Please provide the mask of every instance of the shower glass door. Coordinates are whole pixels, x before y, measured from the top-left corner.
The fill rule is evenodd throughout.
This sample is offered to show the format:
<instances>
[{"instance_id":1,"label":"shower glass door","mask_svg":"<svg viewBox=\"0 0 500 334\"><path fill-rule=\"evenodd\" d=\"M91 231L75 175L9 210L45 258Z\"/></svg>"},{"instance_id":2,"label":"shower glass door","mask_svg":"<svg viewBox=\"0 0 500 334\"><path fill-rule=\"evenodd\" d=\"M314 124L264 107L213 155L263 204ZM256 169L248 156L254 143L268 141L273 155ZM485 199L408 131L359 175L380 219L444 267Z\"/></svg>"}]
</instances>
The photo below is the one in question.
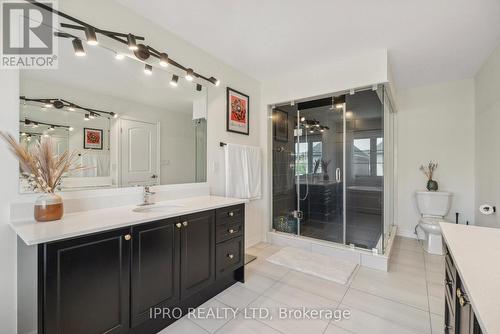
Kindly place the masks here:
<instances>
[{"instance_id":1,"label":"shower glass door","mask_svg":"<svg viewBox=\"0 0 500 334\"><path fill-rule=\"evenodd\" d=\"M298 233L303 236L340 243L344 243L344 196L343 187L344 165L343 151L344 133L343 116L344 112L343 103L334 104L332 98L298 103L297 119L295 131L296 173L297 205L299 213Z\"/></svg>"}]
</instances>

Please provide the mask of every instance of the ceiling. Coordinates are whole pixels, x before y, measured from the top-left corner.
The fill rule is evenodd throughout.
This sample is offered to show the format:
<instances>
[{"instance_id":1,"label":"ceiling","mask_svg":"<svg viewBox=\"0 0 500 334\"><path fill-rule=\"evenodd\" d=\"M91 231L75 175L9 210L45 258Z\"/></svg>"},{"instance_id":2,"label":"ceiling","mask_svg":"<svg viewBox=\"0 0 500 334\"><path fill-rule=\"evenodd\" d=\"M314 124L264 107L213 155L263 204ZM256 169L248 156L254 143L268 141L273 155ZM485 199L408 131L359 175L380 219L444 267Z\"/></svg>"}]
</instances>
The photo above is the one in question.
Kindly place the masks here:
<instances>
[{"instance_id":1,"label":"ceiling","mask_svg":"<svg viewBox=\"0 0 500 334\"><path fill-rule=\"evenodd\" d=\"M151 0L146 3L141 0L117 0L135 11L236 68L260 80L298 69L305 69L312 64L318 64L345 59L359 54L381 49L388 49L393 76L397 87L402 89L416 86L473 77L483 62L500 42L500 0L353 0L349 1L331 0L304 1L300 0L218 0L210 1L188 0Z\"/></svg>"}]
</instances>

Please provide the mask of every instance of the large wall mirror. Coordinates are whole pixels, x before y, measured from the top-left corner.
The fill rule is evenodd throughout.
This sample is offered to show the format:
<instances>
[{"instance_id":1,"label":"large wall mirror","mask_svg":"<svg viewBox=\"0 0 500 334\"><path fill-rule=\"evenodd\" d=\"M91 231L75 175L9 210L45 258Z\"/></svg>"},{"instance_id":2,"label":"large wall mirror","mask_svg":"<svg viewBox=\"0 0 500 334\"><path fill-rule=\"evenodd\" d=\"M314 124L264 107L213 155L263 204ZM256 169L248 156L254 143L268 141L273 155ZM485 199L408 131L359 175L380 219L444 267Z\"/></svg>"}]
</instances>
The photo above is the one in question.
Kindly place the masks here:
<instances>
[{"instance_id":1,"label":"large wall mirror","mask_svg":"<svg viewBox=\"0 0 500 334\"><path fill-rule=\"evenodd\" d=\"M85 168L66 175L61 184L61 191L102 188L206 182L207 91L205 86L177 77L172 69L156 66L150 67L127 53L126 47L116 45L112 48L101 43L96 46L88 46L84 40L85 56L77 56L71 39L59 38L58 70L22 70L20 80L20 142L30 146L44 140L51 140L56 155L68 150L78 152L78 163ZM20 192L31 192L30 186L20 172ZM124 55L115 51L120 48L124 49Z\"/></svg>"}]
</instances>

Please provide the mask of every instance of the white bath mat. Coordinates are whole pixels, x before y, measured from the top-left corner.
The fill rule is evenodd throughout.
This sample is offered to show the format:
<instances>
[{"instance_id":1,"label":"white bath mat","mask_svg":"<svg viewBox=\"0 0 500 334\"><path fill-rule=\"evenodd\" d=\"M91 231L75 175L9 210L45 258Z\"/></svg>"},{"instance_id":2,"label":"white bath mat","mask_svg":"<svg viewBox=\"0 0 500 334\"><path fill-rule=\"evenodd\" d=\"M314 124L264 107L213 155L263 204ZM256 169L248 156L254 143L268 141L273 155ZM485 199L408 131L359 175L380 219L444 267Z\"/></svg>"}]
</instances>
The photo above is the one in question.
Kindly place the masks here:
<instances>
[{"instance_id":1,"label":"white bath mat","mask_svg":"<svg viewBox=\"0 0 500 334\"><path fill-rule=\"evenodd\" d=\"M309 274L342 284L347 284L358 264L350 261L337 259L333 256L329 256L291 247L285 247L268 258L267 261L275 264L284 266L304 273Z\"/></svg>"}]
</instances>

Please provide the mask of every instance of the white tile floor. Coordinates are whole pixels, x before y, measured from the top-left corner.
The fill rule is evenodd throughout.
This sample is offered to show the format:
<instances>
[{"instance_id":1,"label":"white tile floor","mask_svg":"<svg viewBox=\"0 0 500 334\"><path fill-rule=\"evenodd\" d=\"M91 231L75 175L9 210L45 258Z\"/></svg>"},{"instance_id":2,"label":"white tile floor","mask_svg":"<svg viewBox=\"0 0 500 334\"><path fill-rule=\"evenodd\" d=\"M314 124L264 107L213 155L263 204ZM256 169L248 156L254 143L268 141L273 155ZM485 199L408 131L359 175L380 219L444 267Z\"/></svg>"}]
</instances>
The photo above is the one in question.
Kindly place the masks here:
<instances>
[{"instance_id":1,"label":"white tile floor","mask_svg":"<svg viewBox=\"0 0 500 334\"><path fill-rule=\"evenodd\" d=\"M203 307L221 308L228 307L240 309L252 307L265 307L273 313L280 307L296 308L301 307L320 309L349 309L352 317L339 321L322 319L316 320L285 320L275 316L271 319L247 319L240 311L235 318L231 315L223 319L189 319L185 317L159 333L161 334L184 333L194 334L201 333L305 333L309 334L364 333L398 334L409 333L443 333L444 285L444 257L425 254L416 240L398 237L395 242L388 273L362 267L357 270L348 285L342 285L269 263L264 259L277 251L281 248L267 244L258 244L247 251L259 257L246 267L246 283L234 285L204 304Z\"/></svg>"}]
</instances>

